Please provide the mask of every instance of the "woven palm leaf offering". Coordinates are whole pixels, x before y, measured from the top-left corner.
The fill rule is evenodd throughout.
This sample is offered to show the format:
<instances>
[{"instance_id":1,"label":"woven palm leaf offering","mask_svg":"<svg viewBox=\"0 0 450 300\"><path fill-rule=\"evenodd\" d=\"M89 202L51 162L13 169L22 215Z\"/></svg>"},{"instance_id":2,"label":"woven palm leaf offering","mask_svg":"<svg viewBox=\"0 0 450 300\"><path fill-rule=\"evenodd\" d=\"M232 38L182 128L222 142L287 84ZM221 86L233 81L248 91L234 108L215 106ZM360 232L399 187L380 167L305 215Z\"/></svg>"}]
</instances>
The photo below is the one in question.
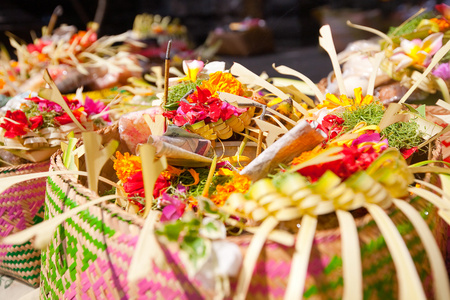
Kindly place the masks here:
<instances>
[{"instance_id":1,"label":"woven palm leaf offering","mask_svg":"<svg viewBox=\"0 0 450 300\"><path fill-rule=\"evenodd\" d=\"M416 82L420 82L413 94L408 97L408 101L413 102L418 101L431 104L442 97L446 102L450 101L448 89L449 81L448 63L449 59L448 53L443 53L432 69L426 70L438 51L448 40L449 23L448 18L449 7L443 3L442 5L436 5L435 10L431 11L421 10L397 27L393 27L385 34L374 29L346 22L349 26L374 33L378 39L357 41L349 45L339 56L340 61L343 65L344 80L349 90L358 85L363 88L363 94L367 88L369 76L374 70L369 60L377 55L383 56L376 80L374 95L386 103L398 101ZM337 84L332 73L327 78L322 80L321 85L326 88L327 92L338 93Z\"/></svg>"},{"instance_id":2,"label":"woven palm leaf offering","mask_svg":"<svg viewBox=\"0 0 450 300\"><path fill-rule=\"evenodd\" d=\"M141 76L142 70L139 57L126 51L123 44L129 37L128 32L120 35L97 37L98 24L90 23L87 30L78 30L74 26L62 25L53 31L54 24L43 27L41 38L34 37L33 43L27 44L17 37L10 35L10 43L15 50L17 59L11 59L8 53L2 50L0 68L0 93L7 96L13 96L31 90L37 90L43 83L43 72L47 69L60 91L64 94L73 92L82 85L86 90L97 90L125 84L130 76Z\"/></svg>"},{"instance_id":3,"label":"woven palm leaf offering","mask_svg":"<svg viewBox=\"0 0 450 300\"><path fill-rule=\"evenodd\" d=\"M43 248L41 298L71 299L84 296L100 299L137 298L211 299L216 298L250 299L350 298L425 299L429 298L446 299L450 298L450 288L444 257L446 238L443 234L444 221L449 222L447 192L425 180L416 179L415 174L430 172L442 173L439 178L446 184L448 169L431 165L432 159L409 166L405 158L414 146L422 152L443 130L437 126L431 126L415 112L404 109L401 103L385 109L372 94L363 95L358 89L354 98L346 93L339 67L335 69L341 88L340 97L324 96L312 85L321 104L313 108L300 106L303 112L290 128L279 120L275 124L262 120L246 126L251 139L251 128L268 147L239 172L230 161L225 162L189 151L190 157L173 157L183 147L165 138L169 128L159 113L147 113L142 117L150 129L152 139L139 145L121 140L120 130L110 127L99 133L83 133L83 151L77 150L78 163L72 159L73 149L56 153L51 159L51 171L37 176L47 176L46 221L2 240L6 243L23 243L32 239L34 247ZM247 86L262 87L286 101L285 93L236 63L229 71ZM334 65L338 65L329 26L321 29L320 43L330 55ZM223 92L218 96L241 105L253 101L251 97ZM404 125L418 137L414 142L396 143L411 137L396 127ZM309 82L303 75L284 66L276 67L280 73L294 75ZM185 133L181 137L196 150L198 145ZM200 160L206 168L204 173L197 167ZM16 182L30 177L16 177L10 179ZM11 183L0 182L2 189ZM116 189L102 197L112 186ZM383 131L394 125L393 132ZM422 119L426 126L416 126ZM161 147L156 140L167 143ZM184 128L172 127L175 132Z\"/></svg>"},{"instance_id":4,"label":"woven palm leaf offering","mask_svg":"<svg viewBox=\"0 0 450 300\"><path fill-rule=\"evenodd\" d=\"M7 178L14 175L38 173L49 170L49 157L60 148L62 143L67 142L68 136L81 137L81 132L90 131L108 124L108 115L98 115L104 110L109 110L103 103L87 98L84 104L75 99L63 98L47 72L45 78L52 89L42 89L39 93L32 92L20 94L12 98L1 110L0 135L1 177ZM0 194L0 223L2 237L18 232L42 221L44 217L44 206L46 178L38 178L15 184ZM0 265L0 273L5 273L33 285L39 285L40 267L40 251L33 248L29 242L21 245L1 244Z\"/></svg>"}]
</instances>

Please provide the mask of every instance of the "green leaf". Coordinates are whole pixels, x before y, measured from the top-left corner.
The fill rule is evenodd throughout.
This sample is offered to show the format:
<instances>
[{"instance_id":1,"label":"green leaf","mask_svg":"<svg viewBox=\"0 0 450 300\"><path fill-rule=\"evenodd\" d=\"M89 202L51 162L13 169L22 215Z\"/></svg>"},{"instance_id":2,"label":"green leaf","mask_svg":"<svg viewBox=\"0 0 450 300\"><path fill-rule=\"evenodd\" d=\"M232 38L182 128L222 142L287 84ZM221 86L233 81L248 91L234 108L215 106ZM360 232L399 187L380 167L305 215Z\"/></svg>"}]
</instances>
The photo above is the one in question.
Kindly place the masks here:
<instances>
[{"instance_id":1,"label":"green leaf","mask_svg":"<svg viewBox=\"0 0 450 300\"><path fill-rule=\"evenodd\" d=\"M169 223L165 224L162 230L158 231L158 233L167 237L169 241L178 241L180 234L183 230L185 228L185 224L179 221L175 221L177 222Z\"/></svg>"},{"instance_id":2,"label":"green leaf","mask_svg":"<svg viewBox=\"0 0 450 300\"><path fill-rule=\"evenodd\" d=\"M423 105L421 105L417 108L417 112L418 111L420 116L424 118L426 118L426 107L423 103Z\"/></svg>"},{"instance_id":3,"label":"green leaf","mask_svg":"<svg viewBox=\"0 0 450 300\"><path fill-rule=\"evenodd\" d=\"M212 222L208 222L205 226L204 224L204 227L208 232L214 232L218 230L218 227L213 223L215 222L210 221Z\"/></svg>"}]
</instances>

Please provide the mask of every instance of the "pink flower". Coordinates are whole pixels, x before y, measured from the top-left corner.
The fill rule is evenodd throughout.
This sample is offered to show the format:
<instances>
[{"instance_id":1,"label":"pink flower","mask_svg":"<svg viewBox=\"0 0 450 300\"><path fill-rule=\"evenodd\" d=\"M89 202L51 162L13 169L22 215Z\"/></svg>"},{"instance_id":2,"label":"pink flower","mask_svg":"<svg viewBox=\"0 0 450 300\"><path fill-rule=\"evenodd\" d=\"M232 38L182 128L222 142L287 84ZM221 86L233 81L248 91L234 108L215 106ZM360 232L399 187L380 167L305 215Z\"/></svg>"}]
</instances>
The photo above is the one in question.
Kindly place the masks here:
<instances>
[{"instance_id":1,"label":"pink flower","mask_svg":"<svg viewBox=\"0 0 450 300\"><path fill-rule=\"evenodd\" d=\"M394 50L394 54L390 58L393 62L397 64L396 71L401 70L412 65L417 65L426 67L430 62L433 56L442 46L443 33L437 32L439 33L434 33L425 38L423 41L419 39L415 39L411 41L406 39L402 39L400 46Z\"/></svg>"},{"instance_id":2,"label":"pink flower","mask_svg":"<svg viewBox=\"0 0 450 300\"><path fill-rule=\"evenodd\" d=\"M84 106L85 111L88 115L88 116L97 114L103 111L106 107L106 106L103 102L99 101L95 101L92 99L86 96ZM109 116L110 115L103 115L102 117L105 121L109 122L110 121ZM107 110L110 108L106 109Z\"/></svg>"},{"instance_id":3,"label":"pink flower","mask_svg":"<svg viewBox=\"0 0 450 300\"><path fill-rule=\"evenodd\" d=\"M449 80L450 78L450 64L448 63L443 63L441 64L431 73L435 76L443 79L444 80Z\"/></svg>"},{"instance_id":4,"label":"pink flower","mask_svg":"<svg viewBox=\"0 0 450 300\"><path fill-rule=\"evenodd\" d=\"M164 203L168 203L168 205L167 205L163 208L161 218L161 222L164 222L176 220L180 218L183 214L185 210L186 206L186 204L180 200L175 196L168 195L165 191L162 195L162 202Z\"/></svg>"},{"instance_id":5,"label":"pink flower","mask_svg":"<svg viewBox=\"0 0 450 300\"><path fill-rule=\"evenodd\" d=\"M375 132L376 133L369 133L363 134L361 135L352 142L352 146L358 147L360 149L364 150L372 148L376 151L381 152L388 148L388 141L386 137L384 140L379 140L381 139L380 134Z\"/></svg>"}]
</instances>

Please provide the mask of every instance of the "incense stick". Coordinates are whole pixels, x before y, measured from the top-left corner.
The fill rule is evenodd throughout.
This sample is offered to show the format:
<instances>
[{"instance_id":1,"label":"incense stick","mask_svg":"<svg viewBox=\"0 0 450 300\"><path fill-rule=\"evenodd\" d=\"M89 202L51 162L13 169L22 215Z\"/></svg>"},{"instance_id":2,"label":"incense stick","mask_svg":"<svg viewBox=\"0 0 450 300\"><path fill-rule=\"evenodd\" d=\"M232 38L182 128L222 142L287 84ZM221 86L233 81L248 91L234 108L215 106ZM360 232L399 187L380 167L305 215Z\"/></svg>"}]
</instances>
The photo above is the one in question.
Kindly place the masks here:
<instances>
[{"instance_id":1,"label":"incense stick","mask_svg":"<svg viewBox=\"0 0 450 300\"><path fill-rule=\"evenodd\" d=\"M63 9L61 5L58 5L54 10L51 16L47 29L47 35L50 36L54 28L58 17L62 15L63 13Z\"/></svg>"},{"instance_id":2,"label":"incense stick","mask_svg":"<svg viewBox=\"0 0 450 300\"><path fill-rule=\"evenodd\" d=\"M169 78L170 60L170 52L171 48L172 40L169 40L167 47L165 61L165 72L164 77L165 75L164 92L164 97L162 105L165 106L168 98L168 90Z\"/></svg>"}]
</instances>

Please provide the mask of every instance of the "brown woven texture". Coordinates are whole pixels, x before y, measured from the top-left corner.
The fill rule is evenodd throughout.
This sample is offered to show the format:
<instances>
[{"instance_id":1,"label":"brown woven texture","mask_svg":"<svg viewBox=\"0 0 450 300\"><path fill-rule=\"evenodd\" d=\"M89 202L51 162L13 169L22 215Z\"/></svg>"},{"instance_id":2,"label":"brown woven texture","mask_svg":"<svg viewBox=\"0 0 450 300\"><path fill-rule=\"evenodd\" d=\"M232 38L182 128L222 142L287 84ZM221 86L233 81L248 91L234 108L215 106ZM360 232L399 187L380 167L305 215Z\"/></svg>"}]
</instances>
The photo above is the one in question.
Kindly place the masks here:
<instances>
[{"instance_id":1,"label":"brown woven texture","mask_svg":"<svg viewBox=\"0 0 450 300\"><path fill-rule=\"evenodd\" d=\"M44 217L45 178L40 178L16 184L4 191L0 196L0 235L2 237L15 233L32 226L42 221ZM8 275L34 286L39 285L40 263L40 251L33 248L31 242L20 245L8 245L0 244L0 273ZM49 166L49 162L25 164L11 167L0 168L0 178L33 173L48 171Z\"/></svg>"},{"instance_id":2,"label":"brown woven texture","mask_svg":"<svg viewBox=\"0 0 450 300\"><path fill-rule=\"evenodd\" d=\"M141 217L127 213L114 204L110 203L88 209L90 214L102 220L103 225L116 231L113 236L106 235L78 215L72 218L72 223L65 222L53 238L51 249L47 248L42 270L41 299L55 298L70 299L84 295L99 299L116 298L167 299L166 289L180 293L173 299L211 299L214 291L205 289L199 282L188 279L185 271L178 258L176 248L165 249L166 256L171 268L168 275L155 267L144 279L152 283L147 290L140 285L129 286L125 278L116 270L127 270L130 262L122 257L132 257L135 248L124 240L124 235L132 239L139 235L143 222ZM342 269L340 231L334 213L318 219L320 224L315 236L305 287L305 299L337 299L342 297ZM398 286L394 264L378 228L370 215L363 210L359 210L354 213L358 229L362 257L364 289L368 299L398 299ZM249 290L248 299L282 299L286 288L294 247L287 247L268 241L258 259ZM432 281L430 269L423 245L409 220L396 207L386 211L398 227L412 256L428 297L432 297ZM62 201L57 202L58 209L65 210L69 198L78 205L98 196L78 182L72 175L51 176L53 183L66 195L66 202ZM413 199L411 204L423 214L443 252L447 244L447 236L442 232L441 221L434 208L422 199ZM237 237L227 237L229 241L236 243L244 255L253 235L242 235ZM60 234L64 229L78 241L78 251L75 257L68 254L69 250L59 250L51 256L53 249L70 249L72 245L68 237ZM65 261L67 266L75 265L76 271L75 279L71 279L69 272L61 273L55 270L54 262ZM82 266L87 265L80 246L87 249L96 256L88 265L96 271L88 272ZM61 153L56 153L51 160L51 169L56 170L64 169L61 159ZM116 135L117 128L112 128L103 132L104 143ZM88 236L97 241L103 241L109 250L99 250ZM103 169L102 174L111 179L112 169L110 163ZM46 214L51 217L60 213L49 206ZM49 198L56 202L58 196L48 188ZM104 271L101 261L106 261L112 268ZM58 281L70 283L68 288L60 288ZM100 280L107 282L97 289L94 284ZM231 288L236 287L236 278L231 278ZM281 224L287 228L289 224Z\"/></svg>"}]
</instances>

